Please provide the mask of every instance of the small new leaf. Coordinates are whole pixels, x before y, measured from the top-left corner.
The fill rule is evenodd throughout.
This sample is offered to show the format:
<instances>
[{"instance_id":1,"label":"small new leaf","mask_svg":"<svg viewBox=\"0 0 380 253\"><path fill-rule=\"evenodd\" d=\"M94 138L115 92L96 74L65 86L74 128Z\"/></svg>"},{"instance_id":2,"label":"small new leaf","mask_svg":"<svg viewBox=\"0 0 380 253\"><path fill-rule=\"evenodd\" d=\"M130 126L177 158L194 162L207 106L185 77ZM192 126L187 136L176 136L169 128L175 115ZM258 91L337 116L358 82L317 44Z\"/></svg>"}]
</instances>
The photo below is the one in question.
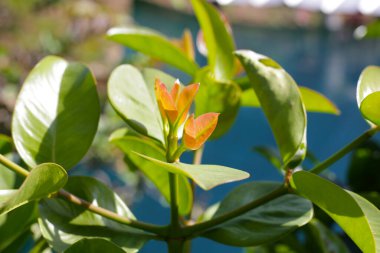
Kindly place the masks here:
<instances>
[{"instance_id":1,"label":"small new leaf","mask_svg":"<svg viewBox=\"0 0 380 253\"><path fill-rule=\"evenodd\" d=\"M199 149L211 135L217 125L219 113L208 113L201 115L194 120L194 115L191 115L185 124L183 136L183 141L186 147L193 150Z\"/></svg>"}]
</instances>

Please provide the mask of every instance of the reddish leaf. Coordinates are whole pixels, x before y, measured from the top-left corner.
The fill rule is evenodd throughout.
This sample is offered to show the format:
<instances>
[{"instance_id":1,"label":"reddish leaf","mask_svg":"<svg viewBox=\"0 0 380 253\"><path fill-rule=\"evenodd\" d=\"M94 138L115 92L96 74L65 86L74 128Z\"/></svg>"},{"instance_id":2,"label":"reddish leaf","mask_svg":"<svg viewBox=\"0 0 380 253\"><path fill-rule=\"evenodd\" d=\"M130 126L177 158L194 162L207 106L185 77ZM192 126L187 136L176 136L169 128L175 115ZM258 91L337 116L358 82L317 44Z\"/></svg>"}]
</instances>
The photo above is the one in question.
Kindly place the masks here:
<instances>
[{"instance_id":1,"label":"reddish leaf","mask_svg":"<svg viewBox=\"0 0 380 253\"><path fill-rule=\"evenodd\" d=\"M176 104L177 105L178 115L179 120L178 120L177 124L180 125L184 122L186 118L191 105L199 88L199 84L197 82L196 84L192 84L187 86L180 92L178 100Z\"/></svg>"},{"instance_id":2,"label":"reddish leaf","mask_svg":"<svg viewBox=\"0 0 380 253\"><path fill-rule=\"evenodd\" d=\"M161 80L156 79L155 86L155 91L156 97L158 104L159 109L164 121L168 119L170 123L174 123L177 118L178 114L178 112L175 105L171 95L167 90L165 84L160 81ZM174 86L173 89L175 88Z\"/></svg>"},{"instance_id":3,"label":"reddish leaf","mask_svg":"<svg viewBox=\"0 0 380 253\"><path fill-rule=\"evenodd\" d=\"M217 124L218 120L219 113L207 113L200 116L194 120L194 115L191 115L185 124L183 138L184 143L186 147L190 149L195 150L201 147L210 136L214 130Z\"/></svg>"}]
</instances>

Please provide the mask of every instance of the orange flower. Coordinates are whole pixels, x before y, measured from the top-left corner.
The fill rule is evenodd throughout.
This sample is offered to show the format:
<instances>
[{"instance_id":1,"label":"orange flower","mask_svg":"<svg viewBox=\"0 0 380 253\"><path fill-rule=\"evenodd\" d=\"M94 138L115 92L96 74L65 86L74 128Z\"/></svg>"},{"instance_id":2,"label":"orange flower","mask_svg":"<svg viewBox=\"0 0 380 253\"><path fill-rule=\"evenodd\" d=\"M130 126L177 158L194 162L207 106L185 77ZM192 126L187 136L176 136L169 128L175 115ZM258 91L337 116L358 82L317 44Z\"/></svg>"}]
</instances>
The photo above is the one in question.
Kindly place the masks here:
<instances>
[{"instance_id":1,"label":"orange flower","mask_svg":"<svg viewBox=\"0 0 380 253\"><path fill-rule=\"evenodd\" d=\"M177 79L172 89L169 93L164 83L163 83L158 79L156 79L155 86L155 91L156 97L162 118L163 118L164 122L169 121L170 125L175 126L181 125L185 120L187 116L188 112L196 94L199 88L199 84L192 84L187 86L180 90L180 85Z\"/></svg>"},{"instance_id":2,"label":"orange flower","mask_svg":"<svg viewBox=\"0 0 380 253\"><path fill-rule=\"evenodd\" d=\"M189 117L185 124L183 135L183 141L186 147L193 150L199 149L210 136L213 132L216 127L218 120L219 113L208 113L201 115L195 119L193 114Z\"/></svg>"}]
</instances>

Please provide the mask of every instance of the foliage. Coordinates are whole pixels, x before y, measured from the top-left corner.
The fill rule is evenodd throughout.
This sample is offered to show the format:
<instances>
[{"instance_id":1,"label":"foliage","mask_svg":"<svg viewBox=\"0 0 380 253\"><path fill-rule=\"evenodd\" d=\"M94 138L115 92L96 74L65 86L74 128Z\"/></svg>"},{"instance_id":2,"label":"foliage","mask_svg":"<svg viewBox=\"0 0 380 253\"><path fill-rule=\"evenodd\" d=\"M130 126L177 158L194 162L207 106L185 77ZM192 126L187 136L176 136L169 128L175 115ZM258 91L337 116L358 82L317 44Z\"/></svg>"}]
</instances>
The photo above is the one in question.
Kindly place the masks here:
<instances>
[{"instance_id":1,"label":"foliage","mask_svg":"<svg viewBox=\"0 0 380 253\"><path fill-rule=\"evenodd\" d=\"M187 85L158 70L137 68L126 64L117 67L111 74L108 81L108 98L113 108L124 121L124 126L111 134L110 142L120 148L128 165L143 173L158 189L170 205L170 224L162 226L146 223L137 219L120 197L111 189L94 178L81 176L68 176L66 171L72 169L88 151L98 127L100 108L95 78L87 67L79 63L70 63L60 57L48 56L40 61L26 79L17 101L13 117L12 138L1 137L1 165L0 216L0 231L17 231L0 238L0 250L7 250L33 233L29 226L38 226L40 233L33 250L42 250L48 247L60 252L137 252L149 240L166 241L170 252L186 252L191 239L201 236L224 244L242 247L259 246L248 250L257 253L272 246L295 250L314 244L322 252L348 252L339 237L317 219L313 219L314 204L334 220L364 253L380 252L379 209L366 199L317 175L379 130L378 94L380 90L380 67L369 67L363 71L358 83L357 97L359 109L372 128L308 172L301 167L306 155L307 110L337 114L338 110L328 99L313 91L298 87L297 83L280 65L270 58L248 50L234 50L234 44L226 21L213 6L202 0L191 0L193 7L200 24L207 49L208 65L201 67L194 61L191 37L185 33L183 47L178 47L159 33L138 28L113 28L108 33L108 38L156 58L189 74L193 82ZM191 216L195 187L208 190L219 185L248 178L249 174L244 171L220 165L201 164L198 157L192 165L181 162L182 153L193 150L195 157L199 156L207 139L222 137L232 124L241 105L261 106L275 137L281 158L272 161L284 172L284 182L248 182L235 188L219 203L209 208L196 220ZM2 173L7 168L25 178L20 186L13 189L15 182L14 174ZM24 163L18 165L8 155L12 150L11 141ZM297 242L296 229L306 235L304 245ZM243 78L236 73L238 61L247 75ZM193 101L195 101L195 115L191 114Z\"/></svg>"}]
</instances>

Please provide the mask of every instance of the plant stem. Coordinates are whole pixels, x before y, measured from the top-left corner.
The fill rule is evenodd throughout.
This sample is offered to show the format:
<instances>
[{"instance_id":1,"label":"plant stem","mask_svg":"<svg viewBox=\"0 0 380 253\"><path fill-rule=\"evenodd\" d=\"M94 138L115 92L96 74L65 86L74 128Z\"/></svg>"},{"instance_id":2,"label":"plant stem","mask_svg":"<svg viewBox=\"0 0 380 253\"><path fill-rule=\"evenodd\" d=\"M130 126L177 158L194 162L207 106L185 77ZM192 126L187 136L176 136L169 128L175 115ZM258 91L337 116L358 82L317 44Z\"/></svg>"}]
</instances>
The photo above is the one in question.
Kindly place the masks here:
<instances>
[{"instance_id":1,"label":"plant stem","mask_svg":"<svg viewBox=\"0 0 380 253\"><path fill-rule=\"evenodd\" d=\"M194 152L193 164L197 165L201 164L203 155L204 147L204 145L202 146Z\"/></svg>"},{"instance_id":2,"label":"plant stem","mask_svg":"<svg viewBox=\"0 0 380 253\"><path fill-rule=\"evenodd\" d=\"M373 136L376 132L380 130L380 128L379 127L375 127L368 130L361 135L350 143L341 149L325 160L317 165L309 171L315 174L319 174L344 156L355 148L359 145Z\"/></svg>"},{"instance_id":3,"label":"plant stem","mask_svg":"<svg viewBox=\"0 0 380 253\"><path fill-rule=\"evenodd\" d=\"M283 184L282 186L262 197L229 212L216 217L210 220L187 227L184 228L182 232L182 236L192 238L205 231L221 224L241 215L251 210L268 202L285 194L289 192L287 187Z\"/></svg>"},{"instance_id":4,"label":"plant stem","mask_svg":"<svg viewBox=\"0 0 380 253\"><path fill-rule=\"evenodd\" d=\"M167 236L167 227L159 226L154 225L141 222L119 215L107 209L97 206L93 205L93 204L74 195L62 189L52 196L58 196L74 204L84 207L90 211L97 214L115 221L122 224L128 225L128 226L140 229L156 234L160 236ZM0 163L24 177L28 176L30 172L8 159L4 156L0 154Z\"/></svg>"},{"instance_id":5,"label":"plant stem","mask_svg":"<svg viewBox=\"0 0 380 253\"><path fill-rule=\"evenodd\" d=\"M178 179L178 175L177 175L173 173L169 173L170 194L170 198L171 216L171 222L170 226L172 234L174 234L178 231L180 230L179 215L178 205L177 200L177 189Z\"/></svg>"},{"instance_id":6,"label":"plant stem","mask_svg":"<svg viewBox=\"0 0 380 253\"><path fill-rule=\"evenodd\" d=\"M30 172L27 170L23 168L17 164L6 158L4 155L0 154L0 163L6 167L19 174L25 177L27 177L28 176Z\"/></svg>"},{"instance_id":7,"label":"plant stem","mask_svg":"<svg viewBox=\"0 0 380 253\"><path fill-rule=\"evenodd\" d=\"M184 239L176 238L172 238L174 239L169 239L167 242L168 248L168 252L171 253L183 253L184 251L185 245L185 241Z\"/></svg>"},{"instance_id":8,"label":"plant stem","mask_svg":"<svg viewBox=\"0 0 380 253\"><path fill-rule=\"evenodd\" d=\"M162 236L166 236L166 232L167 228L166 227L158 226L151 224L145 223L131 219L127 217L118 215L118 214L111 211L102 207L96 206L91 203L76 196L62 189L58 191L57 195L62 198L74 204L84 207L90 211L94 213L98 214L109 219L128 226L140 229Z\"/></svg>"}]
</instances>

